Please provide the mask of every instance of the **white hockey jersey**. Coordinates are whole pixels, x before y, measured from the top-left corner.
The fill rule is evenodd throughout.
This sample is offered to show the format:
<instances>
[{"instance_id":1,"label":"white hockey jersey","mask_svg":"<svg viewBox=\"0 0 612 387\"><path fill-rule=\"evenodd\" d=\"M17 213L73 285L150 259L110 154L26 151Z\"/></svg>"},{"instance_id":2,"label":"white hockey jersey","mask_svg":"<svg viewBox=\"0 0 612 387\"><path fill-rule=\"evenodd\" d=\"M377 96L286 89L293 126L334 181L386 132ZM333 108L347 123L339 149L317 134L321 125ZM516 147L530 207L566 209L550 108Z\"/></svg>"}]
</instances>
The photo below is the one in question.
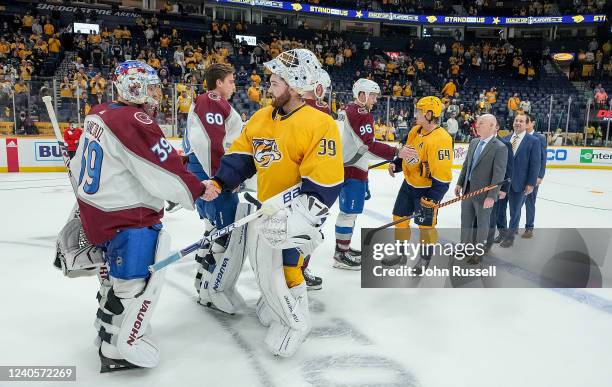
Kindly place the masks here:
<instances>
[{"instance_id":1,"label":"white hockey jersey","mask_svg":"<svg viewBox=\"0 0 612 387\"><path fill-rule=\"evenodd\" d=\"M189 158L189 170L196 174L202 180L214 175L220 164L220 160L232 143L242 131L243 125L241 117L226 100L214 92L210 91L199 96L191 107L187 119L187 126L183 142L183 149L186 156L194 154L201 167L201 172L192 157Z\"/></svg>"},{"instance_id":2,"label":"white hockey jersey","mask_svg":"<svg viewBox=\"0 0 612 387\"><path fill-rule=\"evenodd\" d=\"M88 239L93 243L100 243L110 240L120 229L150 226L159 223L163 214L164 200L180 203L186 209L194 209L194 202L204 191L203 185L194 175L186 171L181 158L165 138L159 126L141 108L118 103L108 103L94 106L84 121L84 133L81 138L75 157L71 160L70 168L78 186L77 197L83 226Z\"/></svg>"},{"instance_id":3,"label":"white hockey jersey","mask_svg":"<svg viewBox=\"0 0 612 387\"><path fill-rule=\"evenodd\" d=\"M369 163L373 158L377 157L392 161L396 153L396 148L386 144L375 141L373 132L374 124L374 120L372 115L366 108L362 107L355 103L351 103L346 106L345 110L339 117L343 124L342 143L343 141L343 155L345 170L345 180L350 178L364 181L367 180Z\"/></svg>"}]
</instances>

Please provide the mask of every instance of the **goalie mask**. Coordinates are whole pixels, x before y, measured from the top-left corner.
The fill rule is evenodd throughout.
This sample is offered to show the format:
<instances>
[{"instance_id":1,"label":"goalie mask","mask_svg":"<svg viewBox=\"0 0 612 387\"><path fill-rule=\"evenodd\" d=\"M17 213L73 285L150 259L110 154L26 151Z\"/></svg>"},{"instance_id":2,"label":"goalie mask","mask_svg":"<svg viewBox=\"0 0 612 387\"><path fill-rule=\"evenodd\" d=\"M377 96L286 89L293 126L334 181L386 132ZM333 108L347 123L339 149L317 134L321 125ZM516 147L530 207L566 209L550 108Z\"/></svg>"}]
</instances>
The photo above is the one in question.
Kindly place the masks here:
<instances>
[{"instance_id":1,"label":"goalie mask","mask_svg":"<svg viewBox=\"0 0 612 387\"><path fill-rule=\"evenodd\" d=\"M293 49L281 53L276 58L263 64L266 68L283 79L287 84L299 94L302 95L307 91L312 91L316 84L317 78L321 69L321 65L316 57L311 51L304 49Z\"/></svg>"},{"instance_id":2,"label":"goalie mask","mask_svg":"<svg viewBox=\"0 0 612 387\"><path fill-rule=\"evenodd\" d=\"M143 62L133 60L120 63L115 70L113 74L113 82L117 90L120 99L126 102L146 106L147 110L155 110L159 105L161 97L160 80L155 69Z\"/></svg>"}]
</instances>

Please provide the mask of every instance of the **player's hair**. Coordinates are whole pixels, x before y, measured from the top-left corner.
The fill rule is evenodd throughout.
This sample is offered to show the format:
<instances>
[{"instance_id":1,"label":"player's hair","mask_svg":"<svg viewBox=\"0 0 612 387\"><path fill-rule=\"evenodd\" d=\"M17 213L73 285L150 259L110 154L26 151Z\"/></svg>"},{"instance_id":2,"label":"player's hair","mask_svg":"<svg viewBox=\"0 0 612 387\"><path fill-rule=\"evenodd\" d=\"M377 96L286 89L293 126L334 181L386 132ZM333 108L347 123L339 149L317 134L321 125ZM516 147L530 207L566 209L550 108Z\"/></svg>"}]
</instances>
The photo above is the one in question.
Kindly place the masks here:
<instances>
[{"instance_id":1,"label":"player's hair","mask_svg":"<svg viewBox=\"0 0 612 387\"><path fill-rule=\"evenodd\" d=\"M527 120L528 123L532 122L536 122L536 118L535 114L531 113L525 113L525 115L526 115L528 119Z\"/></svg>"},{"instance_id":2,"label":"player's hair","mask_svg":"<svg viewBox=\"0 0 612 387\"><path fill-rule=\"evenodd\" d=\"M216 88L216 84L217 80L223 81L227 76L232 74L236 71L231 65L223 63L213 63L206 71L205 76L206 84L209 90L213 90Z\"/></svg>"},{"instance_id":3,"label":"player's hair","mask_svg":"<svg viewBox=\"0 0 612 387\"><path fill-rule=\"evenodd\" d=\"M524 112L522 113L517 113L514 118L518 117L519 116L525 116L525 120L527 124L528 123L530 122L530 118L528 114Z\"/></svg>"}]
</instances>

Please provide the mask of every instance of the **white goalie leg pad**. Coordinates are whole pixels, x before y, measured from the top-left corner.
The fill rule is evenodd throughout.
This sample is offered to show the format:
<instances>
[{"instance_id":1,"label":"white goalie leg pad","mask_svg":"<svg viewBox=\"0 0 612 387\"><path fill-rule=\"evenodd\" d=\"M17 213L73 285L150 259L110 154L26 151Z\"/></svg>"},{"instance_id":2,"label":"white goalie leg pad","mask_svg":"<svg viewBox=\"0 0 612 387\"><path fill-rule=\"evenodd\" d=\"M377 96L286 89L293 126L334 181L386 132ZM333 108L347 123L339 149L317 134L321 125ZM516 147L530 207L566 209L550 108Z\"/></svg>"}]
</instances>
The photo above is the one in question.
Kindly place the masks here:
<instances>
[{"instance_id":1,"label":"white goalie leg pad","mask_svg":"<svg viewBox=\"0 0 612 387\"><path fill-rule=\"evenodd\" d=\"M291 294L295 301L293 308L303 316L305 324L304 329L297 330L287 325L282 321L278 321L272 320L266 336L265 343L272 354L276 356L289 357L295 353L304 341L310 331L311 324L308 307L307 287L304 281L301 284L290 289Z\"/></svg>"},{"instance_id":2,"label":"white goalie leg pad","mask_svg":"<svg viewBox=\"0 0 612 387\"><path fill-rule=\"evenodd\" d=\"M256 307L256 314L261 324L266 327L269 327L272 321L279 321L278 317L275 315L266 303L263 297L260 297L257 302Z\"/></svg>"},{"instance_id":3,"label":"white goalie leg pad","mask_svg":"<svg viewBox=\"0 0 612 387\"><path fill-rule=\"evenodd\" d=\"M243 298L236 289L236 283L242 269L246 252L247 244L246 244L248 224L231 231L228 242L225 237L213 242L210 253L213 259L207 258L207 263L214 262L211 273L211 266L209 265L202 278L209 277L202 282L202 286L200 290L200 304L204 301L210 302L216 308L226 313L233 314L245 308L245 303ZM239 203L236 211L236 215L235 219L238 220L250 214L255 207L246 203Z\"/></svg>"},{"instance_id":4,"label":"white goalie leg pad","mask_svg":"<svg viewBox=\"0 0 612 387\"><path fill-rule=\"evenodd\" d=\"M100 336L102 340L101 350L103 355L112 359L124 359L138 367L153 368L159 363L159 349L150 336L150 321L157 305L164 281L165 271L161 270L153 273L148 280L141 279L125 280L111 277L111 286L106 296L106 301L98 311L97 316L96 326L100 328ZM155 259L156 261L166 258L170 250L170 235L161 229L158 238Z\"/></svg>"},{"instance_id":5,"label":"white goalie leg pad","mask_svg":"<svg viewBox=\"0 0 612 387\"><path fill-rule=\"evenodd\" d=\"M258 234L258 221L248 230L249 259L254 270L257 282L262 293L262 302L257 304L269 307L269 312L262 309L262 314L257 314L264 326L270 320L270 326L266 342L268 347L274 355L290 356L295 352L310 330L310 325L305 282L291 289L287 287L283 269L282 250L274 249L264 242ZM281 333L286 339L280 338Z\"/></svg>"},{"instance_id":6,"label":"white goalie leg pad","mask_svg":"<svg viewBox=\"0 0 612 387\"><path fill-rule=\"evenodd\" d=\"M210 281L210 272L206 272L202 264L203 260L210 251L210 247L203 249L199 249L196 253L195 260L199 263L194 283L195 289L199 293L202 286L203 281ZM207 219L203 219L205 226L205 230L204 237L208 236L213 229L212 225ZM203 280L204 275L207 277Z\"/></svg>"}]
</instances>

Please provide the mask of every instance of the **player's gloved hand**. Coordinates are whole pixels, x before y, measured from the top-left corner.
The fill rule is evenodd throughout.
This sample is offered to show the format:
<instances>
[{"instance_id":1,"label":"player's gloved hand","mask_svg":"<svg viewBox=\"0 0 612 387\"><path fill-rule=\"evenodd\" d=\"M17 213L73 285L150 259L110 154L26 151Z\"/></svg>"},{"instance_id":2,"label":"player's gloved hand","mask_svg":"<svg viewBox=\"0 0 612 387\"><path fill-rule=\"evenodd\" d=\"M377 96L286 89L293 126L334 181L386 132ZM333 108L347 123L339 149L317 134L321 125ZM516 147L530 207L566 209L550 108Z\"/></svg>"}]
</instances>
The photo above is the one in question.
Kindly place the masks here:
<instances>
[{"instance_id":1,"label":"player's gloved hand","mask_svg":"<svg viewBox=\"0 0 612 387\"><path fill-rule=\"evenodd\" d=\"M415 215L415 223L418 225L432 227L436 225L438 208L435 207L437 203L431 199L424 197L422 197L416 210Z\"/></svg>"},{"instance_id":2,"label":"player's gloved hand","mask_svg":"<svg viewBox=\"0 0 612 387\"><path fill-rule=\"evenodd\" d=\"M370 183L366 182L366 190L364 199L367 200L369 200L371 198L371 194L369 188L369 184Z\"/></svg>"},{"instance_id":3,"label":"player's gloved hand","mask_svg":"<svg viewBox=\"0 0 612 387\"><path fill-rule=\"evenodd\" d=\"M292 201L290 206L278 209L273 206L264 211L259 229L259 233L267 244L276 249L283 249L296 248L304 255L310 255L323 240L323 236L319 229L328 214L329 209L315 197L306 195L300 195ZM272 212L272 215L264 215L268 211ZM261 208L264 208L265 202Z\"/></svg>"},{"instance_id":4,"label":"player's gloved hand","mask_svg":"<svg viewBox=\"0 0 612 387\"><path fill-rule=\"evenodd\" d=\"M206 188L206 190L202 196L202 199L206 201L211 201L217 198L221 192L221 188L220 186L216 181L212 180L206 180L202 182L203 184Z\"/></svg>"},{"instance_id":5,"label":"player's gloved hand","mask_svg":"<svg viewBox=\"0 0 612 387\"><path fill-rule=\"evenodd\" d=\"M419 163L419 158L418 153L414 147L410 146L403 146L398 153L398 157L403 159L409 164Z\"/></svg>"}]
</instances>

